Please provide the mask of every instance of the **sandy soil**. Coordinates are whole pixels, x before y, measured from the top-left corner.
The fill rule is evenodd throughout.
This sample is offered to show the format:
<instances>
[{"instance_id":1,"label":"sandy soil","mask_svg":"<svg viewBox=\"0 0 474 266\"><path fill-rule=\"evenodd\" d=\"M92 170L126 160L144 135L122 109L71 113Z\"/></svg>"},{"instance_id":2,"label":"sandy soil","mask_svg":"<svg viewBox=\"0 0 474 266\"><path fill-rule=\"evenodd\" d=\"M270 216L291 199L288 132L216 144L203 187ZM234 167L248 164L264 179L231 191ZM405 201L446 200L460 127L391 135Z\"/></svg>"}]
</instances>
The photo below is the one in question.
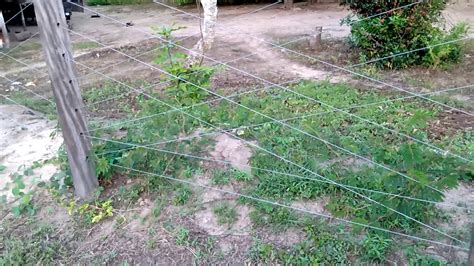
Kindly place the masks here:
<instances>
[{"instance_id":1,"label":"sandy soil","mask_svg":"<svg viewBox=\"0 0 474 266\"><path fill-rule=\"evenodd\" d=\"M304 3L289 11L277 6L249 15L238 17L261 7L257 5L226 7L220 9L215 47L208 57L224 62L255 53L251 56L228 63L234 67L277 83L297 78L334 81L349 80L348 76L295 59L280 49L274 48L258 39L274 42L283 42L307 36L316 26L325 25L323 37L329 46L334 45L330 40L346 37L350 31L347 27L339 26L340 19L349 13L338 5L330 4L308 6ZM77 252L90 252L91 257L107 252L119 252L144 264L160 262L174 264L192 261L194 251L174 244L173 233L151 217L154 202L146 197L140 199L139 213L126 213L127 224L119 230L113 221L104 222L84 233L85 241L77 248ZM8 175L17 171L20 166L30 167L34 162L46 160L55 156L62 142L60 137L50 138L51 133L55 131L56 123L41 119L17 106L0 106L0 164L8 167L0 176L0 189L9 181ZM189 216L180 215L178 208L168 207L160 214L162 219L175 219L176 224L186 224L197 237L212 235L220 237L218 243L225 255L235 259L246 257L243 249L251 244L248 215L251 210L245 206L238 206L239 219L232 229L217 224L212 212L213 201L224 197L219 192L203 191L199 195L206 204ZM179 12L160 7L155 4L136 7L99 7L94 9L121 21L132 22L137 29L150 33L154 31L154 27L175 25L185 27L174 34L179 39L188 38L181 43L186 47L192 47L199 36L199 28L196 20ZM90 13L73 14L73 30L104 43L109 47L116 47L134 56L154 49L158 41L145 34L114 23L104 18L90 18ZM148 68L104 48L91 47L75 50L76 60L96 69L106 68L104 73L120 80L133 80L142 79L151 82L159 81L161 76ZM4 75L11 79L18 79L24 84L31 82L38 84L35 91L49 97L51 92L42 58L42 52L37 48L20 50L14 55L39 70L34 70L0 56L0 76ZM248 162L252 152L240 142L222 135L217 138L216 149L212 155L219 159L232 160L235 167L240 167ZM260 83L250 76L231 70L221 70L213 82L215 86L233 91ZM474 23L474 3L460 3L448 6L445 15L450 24L465 20ZM264 238L280 246L291 245L304 239L304 234L296 229L287 232L260 232ZM55 208L53 214L41 213L47 219L61 223L62 229L73 224L64 209ZM98 83L103 83L103 77L78 66L83 88ZM312 202L295 202L293 206L308 208L318 212L325 212L326 199ZM472 188L462 187L449 193L446 202L457 203L456 198L472 195ZM48 179L56 170L51 164L34 170L34 177ZM147 235L152 228L157 234L152 238L157 244L156 250L139 252L146 244ZM437 73L441 84L448 86L456 82L449 78L452 73ZM75 44L86 43L87 39L73 34L72 39ZM7 92L11 84L2 80L0 84L0 92ZM458 72L462 80L468 82L472 79L471 73ZM150 63L154 52L137 57ZM209 184L209 176L194 177L203 184ZM184 11L197 15L197 11L192 7L185 7ZM297 43L307 49L307 40L303 38ZM231 204L236 204L235 198L225 198ZM313 52L313 56L319 56L323 52ZM248 33L258 38L252 38L243 33ZM391 81L402 82L394 77ZM31 41L38 43L37 37ZM339 57L338 53L329 56ZM422 76L427 73L417 73Z\"/></svg>"},{"instance_id":2,"label":"sandy soil","mask_svg":"<svg viewBox=\"0 0 474 266\"><path fill-rule=\"evenodd\" d=\"M57 155L58 150L62 143L62 139L60 133L53 137L52 134L56 132L56 123L39 117L34 113L19 106L13 105L0 105L0 164L7 168L0 174L0 189L5 187L10 180L9 176L14 173L18 173L22 174L25 170L33 166L34 161L42 165L33 170L33 175L25 176L24 180L28 186L35 182L40 180L47 181L58 170L54 165L42 163L45 160L51 159ZM5 193L10 196L8 191L0 191L0 194Z\"/></svg>"}]
</instances>

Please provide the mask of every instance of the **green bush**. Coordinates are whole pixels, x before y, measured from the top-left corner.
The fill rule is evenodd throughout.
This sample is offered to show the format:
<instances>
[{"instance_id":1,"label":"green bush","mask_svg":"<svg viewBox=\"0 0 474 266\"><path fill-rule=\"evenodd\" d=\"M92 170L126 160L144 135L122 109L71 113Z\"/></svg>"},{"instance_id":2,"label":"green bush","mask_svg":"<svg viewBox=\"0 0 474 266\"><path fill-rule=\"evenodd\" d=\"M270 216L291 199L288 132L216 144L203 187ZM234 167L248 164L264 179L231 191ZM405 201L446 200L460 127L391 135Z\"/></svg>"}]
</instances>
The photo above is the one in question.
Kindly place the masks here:
<instances>
[{"instance_id":1,"label":"green bush","mask_svg":"<svg viewBox=\"0 0 474 266\"><path fill-rule=\"evenodd\" d=\"M351 43L362 50L361 59L366 60L388 56L434 45L459 38L466 34L467 28L465 24L456 25L449 33L443 30L438 26L442 19L441 12L446 6L444 0L432 0L406 7L403 6L413 2L408 0L396 1L380 1L362 0L354 1L344 0L343 4L348 6L361 20L356 21L354 16L345 17L343 23L351 26ZM439 66L457 62L461 59L461 46L456 42L402 55L378 61L377 65L389 68L403 68L413 65ZM382 12L391 10L398 7L403 7L379 16Z\"/></svg>"}]
</instances>

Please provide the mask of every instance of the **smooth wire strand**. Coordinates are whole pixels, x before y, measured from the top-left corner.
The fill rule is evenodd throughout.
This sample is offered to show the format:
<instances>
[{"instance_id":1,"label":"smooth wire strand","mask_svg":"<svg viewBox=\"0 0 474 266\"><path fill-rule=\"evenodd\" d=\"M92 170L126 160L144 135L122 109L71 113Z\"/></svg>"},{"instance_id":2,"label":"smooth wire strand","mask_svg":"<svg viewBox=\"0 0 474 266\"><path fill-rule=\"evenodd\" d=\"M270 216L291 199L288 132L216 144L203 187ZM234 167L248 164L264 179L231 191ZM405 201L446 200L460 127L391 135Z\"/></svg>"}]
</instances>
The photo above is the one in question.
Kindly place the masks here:
<instances>
[{"instance_id":1,"label":"smooth wire strand","mask_svg":"<svg viewBox=\"0 0 474 266\"><path fill-rule=\"evenodd\" d=\"M8 50L5 54L9 55L9 54L18 49L26 43L38 35L39 35L39 32L37 32L31 35L31 36L24 40L14 47ZM1 58L2 58L5 56L3 55L1 56L0 57Z\"/></svg>"},{"instance_id":2,"label":"smooth wire strand","mask_svg":"<svg viewBox=\"0 0 474 266\"><path fill-rule=\"evenodd\" d=\"M31 112L35 115L43 119L49 120L46 116L41 113L30 108L26 106L21 104L5 95L1 94L0 95L0 96L4 98L8 101L12 102L12 103L21 107Z\"/></svg>"},{"instance_id":3,"label":"smooth wire strand","mask_svg":"<svg viewBox=\"0 0 474 266\"><path fill-rule=\"evenodd\" d=\"M5 25L15 18L15 17L19 15L27 8L33 4L32 2L26 5L26 6L21 8L19 12L18 12L14 15L8 20L5 23Z\"/></svg>"},{"instance_id":4,"label":"smooth wire strand","mask_svg":"<svg viewBox=\"0 0 474 266\"><path fill-rule=\"evenodd\" d=\"M190 154L181 153L173 151L156 148L151 147L151 145L146 145L131 143L129 143L113 140L88 135L89 138L93 139L117 144L124 145L132 147L133 148L119 150L118 152L137 148L141 148L145 149L189 158L203 161L207 161L225 164L233 166L239 166L249 168L255 170L279 175L283 175L322 183L330 184L332 183L324 180L312 178L294 174L277 171L264 168L250 166L246 164L234 163L229 161L216 159L205 157L197 156ZM357 187L356 186L344 185L350 188L369 192L389 196L411 200L416 201L450 207L453 208L457 208L470 211L474 211L473 208L458 206L458 205L441 202L439 202L413 197L381 191ZM113 153L118 151L109 151L96 154L96 156L101 156L107 154Z\"/></svg>"},{"instance_id":5,"label":"smooth wire strand","mask_svg":"<svg viewBox=\"0 0 474 266\"><path fill-rule=\"evenodd\" d=\"M47 101L54 106L56 106L55 102L54 102L47 98L26 87L27 86L19 85L18 86L26 90L42 99L46 101ZM3 78L11 83L15 82L14 81L4 76L0 76L2 78Z\"/></svg>"},{"instance_id":6,"label":"smooth wire strand","mask_svg":"<svg viewBox=\"0 0 474 266\"><path fill-rule=\"evenodd\" d=\"M181 77L174 75L166 71L148 63L139 60L128 55L131 58L143 64L164 74L172 77L177 78L186 83L192 85L205 91L210 94L214 95L227 101L259 115L268 119L276 122L284 126L292 129L303 134L318 140L325 144L345 152L363 160L404 177L413 181L422 184L419 180L391 168L383 164L374 161L368 158L355 153L347 149L321 138L295 127L290 125L283 122L280 122L274 118L241 104L225 96L219 94L203 87L195 84L186 80ZM436 188L430 185L426 185L426 186L443 195L443 192ZM292 90L286 88L273 83L272 84L280 88L293 92ZM89 37L90 40L96 42L100 45L104 46L105 45ZM111 49L118 53L126 55L127 54L112 48ZM70 30L70 31L83 37L88 38L81 34ZM336 110L340 110L341 109L333 108ZM469 160L464 158L464 160L470 161ZM310 97L307 98L315 100ZM349 113L344 111L342 112Z\"/></svg>"},{"instance_id":7,"label":"smooth wire strand","mask_svg":"<svg viewBox=\"0 0 474 266\"><path fill-rule=\"evenodd\" d=\"M244 13L230 19L227 21L232 21L238 18L252 14L256 13L263 10L280 3L283 1L278 1L276 2L257 9L250 12ZM129 94L128 92L118 96L111 97L111 98L92 103L83 107L86 108L95 105L99 103L106 102L112 99L116 99ZM168 44L166 44L145 52L139 54L133 57L138 58L142 56L158 50L164 48L168 46ZM258 52L254 52L232 60L225 62L230 63L238 61L249 57L253 55L258 54ZM118 62L97 70L101 71L115 66L131 60L126 58L125 60ZM301 41L299 40L307 39L307 35L294 40L286 42L280 45L285 46L294 43ZM160 85L165 84L171 82L176 79L171 79L171 80L160 82L156 84L153 84L144 88L144 90ZM186 39L196 36L201 33L196 33L176 41L179 43ZM82 78L87 77L94 72L89 72L89 73L81 77ZM201 72L203 70L195 70L192 74ZM276 49L273 47L267 50Z\"/></svg>"},{"instance_id":8,"label":"smooth wire strand","mask_svg":"<svg viewBox=\"0 0 474 266\"><path fill-rule=\"evenodd\" d=\"M267 84L272 85L301 97L325 106L365 122L384 129L393 133L407 138L418 143L423 144L442 154L448 154L467 162L473 162L473 161L450 151L447 151L427 142L418 139L394 129L390 128L362 117L340 109L329 104L292 90L287 87L281 86L265 79L235 67L229 65L209 57L209 56L202 54L199 55L218 64L246 75ZM321 139L313 135L313 137L318 139L336 148L351 154L363 160L376 163L365 157L356 154L348 150L334 144L326 140ZM156 35L153 35L157 38L191 53L198 54L198 53L192 50ZM322 61L320 61L325 63L344 70L346 71L353 72L353 71ZM126 24L104 14L103 16L117 22L125 25ZM271 43L273 46L283 48L281 49L286 49L285 47ZM179 78L183 81L191 85L196 85L186 81L183 78ZM86 38L88 38L81 34L71 30L72 32ZM138 29L137 30L145 34L150 34L145 31ZM410 94L419 97L421 96L415 93L410 92ZM205 88L198 86L196 87L205 90ZM423 96L420 97L422 98L430 99ZM211 92L212 95L217 93ZM359 75L366 76L361 74Z\"/></svg>"},{"instance_id":9,"label":"smooth wire strand","mask_svg":"<svg viewBox=\"0 0 474 266\"><path fill-rule=\"evenodd\" d=\"M246 143L251 146L261 150L283 161L299 168L304 171L312 174L323 179L356 195L396 213L407 219L408 219L444 236L461 243L465 243L463 241L429 225L418 220L395 209L381 203L369 197L330 179L302 166L260 146L244 139L236 135L223 131L227 134ZM203 120L202 119L184 111L179 111L182 113L201 122L202 123L222 131L220 128ZM176 107L161 100L151 95L142 92L142 94L156 101L173 109L177 109ZM144 64L156 69L161 73L175 77L177 77L174 75L147 63L143 62ZM136 89L113 78L104 74L102 75L107 78L113 80L134 90ZM239 105L241 104L235 102L224 96L208 91L210 93ZM94 41L103 46L105 45L96 40ZM247 107L251 111L258 113L258 112ZM116 50L117 53L123 53L117 50ZM182 82L190 82L184 80ZM419 181L415 179L414 180L419 183ZM435 187L431 189L437 190ZM263 114L261 115L270 118ZM433 187L431 186L425 185L428 187ZM444 193L438 190L442 194Z\"/></svg>"},{"instance_id":10,"label":"smooth wire strand","mask_svg":"<svg viewBox=\"0 0 474 266\"><path fill-rule=\"evenodd\" d=\"M470 40L474 37L462 37L464 38L460 38L453 40L447 41L424 47L407 51L398 53L391 55L366 61L366 62L359 63L348 66L347 68L353 68L369 64L380 61L404 55L416 52L426 50L437 47L454 43L466 40Z\"/></svg>"},{"instance_id":11,"label":"smooth wire strand","mask_svg":"<svg viewBox=\"0 0 474 266\"><path fill-rule=\"evenodd\" d=\"M255 36L251 34L242 31L237 28L231 26L226 28L228 29L231 28L236 29L237 33L240 33L266 44L277 47L289 52L323 64L331 67L338 70L349 73L379 84L384 85L397 90L416 96L434 103L441 106L461 112L470 116L474 116L473 114L461 109L453 107L443 103L421 96L406 89L401 88L383 81L379 80L363 74L322 60L305 54L279 45L274 43ZM154 1L156 4L170 8L179 12L198 19L201 20L203 19L193 14L160 2ZM252 74L248 73L247 75L263 81L262 78L256 76ZM116 23L124 24L124 23L111 17L108 17L109 19L118 22ZM199 54L198 52L182 47L182 49L187 50L195 54ZM133 29L145 34L149 34L148 33L137 28ZM203 55L202 56L210 60L215 61ZM160 39L159 35L154 37ZM241 72L242 70L235 70ZM216 25L217 27L221 25Z\"/></svg>"},{"instance_id":12,"label":"smooth wire strand","mask_svg":"<svg viewBox=\"0 0 474 266\"><path fill-rule=\"evenodd\" d=\"M219 134L219 132L206 132L202 133L194 134L192 136L163 140L162 141L147 145L145 146L153 146L175 142L183 141L188 140L199 137ZM415 97L416 96L407 96L398 98L376 102L374 102L362 105L356 105L344 108L348 110L358 108L360 108L372 105L384 104ZM295 120L303 119L309 117L317 116L334 112L335 111L328 111L324 112L320 112L291 117L280 120L278 121L285 122ZM226 131L236 132L238 130L243 130L243 129L259 127L270 124L274 124L274 122L263 122L260 123L232 128L230 129L226 129ZM424 94L425 95L430 95L437 94L459 90L466 89L470 89L474 88L474 84L459 87L446 89ZM176 112L171 110L167 111L152 115L152 116L156 116L163 115L169 113ZM129 149L120 149L104 153L105 154L124 151ZM132 123L136 122L138 119L123 121L125 123L118 123L116 124ZM196 104L195 105L187 106L180 109L184 110L197 106L201 104ZM111 127L102 127L88 132L93 132L107 128ZM146 116L139 118L140 120L144 119L151 118L151 116ZM219 101L219 99L215 99L214 101ZM232 95L228 97L236 97ZM210 103L211 101L209 101L204 103Z\"/></svg>"},{"instance_id":13,"label":"smooth wire strand","mask_svg":"<svg viewBox=\"0 0 474 266\"><path fill-rule=\"evenodd\" d=\"M97 128L90 129L88 132L90 133L126 124L133 123L147 119L160 116L166 114L177 112L178 110L169 110L162 112L158 113L136 118L130 120L114 123L104 126ZM266 86L261 88L255 87L255 89L229 95L228 97L233 98L252 93L266 90L272 88L272 86ZM222 99L218 98L216 99L210 100L179 108L179 110L183 110L191 109L195 107L220 101ZM302 80L300 78L280 83L284 85L287 84L296 83ZM133 93L132 91L128 93Z\"/></svg>"},{"instance_id":14,"label":"smooth wire strand","mask_svg":"<svg viewBox=\"0 0 474 266\"><path fill-rule=\"evenodd\" d=\"M259 115L282 125L289 128L308 136L321 141L321 142L345 152L359 158L372 164L404 177L420 184L422 183L419 180L391 168L387 166L369 159L330 142L313 135L300 129L285 123L281 122L276 119L239 103L225 96L219 94L203 87L195 84L178 76L172 74L166 71L148 63L139 60L130 56L129 57L134 59L151 68L156 70L161 73L165 74L178 79L188 84L190 84L207 92L208 93L218 97L243 108ZM106 77L132 89L137 93L138 90L130 86L111 77L104 74L104 77ZM443 194L442 191L430 185L425 185L438 193ZM100 45L104 46L105 45L93 39L91 37L90 40L96 42ZM111 48L116 52L126 55L127 54L115 49ZM157 98L146 94L143 91L138 93L151 97ZM95 70L83 64L76 62L87 68L90 68L93 72ZM185 113L182 109L178 111ZM168 103L164 103L165 105L170 106ZM179 109L173 106L172 109ZM158 100L162 103L164 101Z\"/></svg>"},{"instance_id":15,"label":"smooth wire strand","mask_svg":"<svg viewBox=\"0 0 474 266\"><path fill-rule=\"evenodd\" d=\"M84 107L89 107L95 105L115 99L122 97L126 95L131 94L131 92L126 92L124 93L119 95L113 96L109 98L97 101L87 105ZM172 82L176 80L175 78L170 78L170 79L149 85L144 87L143 90L146 90L153 87L167 84ZM260 52L252 52L254 53L247 54L230 60L225 62L226 64L236 62L258 54ZM281 45L288 45L297 42L301 41L303 39L308 39L306 38L308 37L304 36L303 37L290 41L284 43ZM189 73L192 74L196 74L201 72L205 70L196 70ZM268 49L264 51L266 51L271 50L276 48L273 47ZM219 64L214 64L210 66L213 67ZM137 58L140 56L135 56L133 57ZM95 72L89 72L90 74ZM97 71L101 71L100 69ZM127 61L130 60L129 58Z\"/></svg>"},{"instance_id":16,"label":"smooth wire strand","mask_svg":"<svg viewBox=\"0 0 474 266\"><path fill-rule=\"evenodd\" d=\"M396 235L408 238L415 240L449 247L461 250L468 251L468 249L463 247L452 245L437 241L419 237L402 233L382 228L370 225L352 221L337 217L322 213L320 213L305 209L296 207L289 205L265 199L243 194L238 192L231 191L218 188L181 179L176 178L159 174L153 173L148 172L126 167L111 163L110 165L114 167L142 174L153 176L160 177L170 180L190 185L194 187L200 187L205 189L217 191L223 193L237 196L264 203L308 214L342 222L349 224L363 227Z\"/></svg>"}]
</instances>

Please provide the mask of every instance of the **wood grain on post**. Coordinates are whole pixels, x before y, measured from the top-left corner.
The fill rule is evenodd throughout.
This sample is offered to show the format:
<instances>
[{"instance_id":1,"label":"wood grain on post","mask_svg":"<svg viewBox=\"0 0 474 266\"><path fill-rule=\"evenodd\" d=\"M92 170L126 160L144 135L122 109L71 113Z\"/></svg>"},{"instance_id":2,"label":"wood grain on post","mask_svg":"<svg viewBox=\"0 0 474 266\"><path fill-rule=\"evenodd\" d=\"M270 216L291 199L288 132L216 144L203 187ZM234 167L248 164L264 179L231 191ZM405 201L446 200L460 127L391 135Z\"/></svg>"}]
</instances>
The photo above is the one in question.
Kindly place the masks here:
<instances>
[{"instance_id":1,"label":"wood grain on post","mask_svg":"<svg viewBox=\"0 0 474 266\"><path fill-rule=\"evenodd\" d=\"M65 142L75 190L75 194L81 198L86 199L98 186L98 181L92 161L89 157L91 150L91 142L85 136L88 131L85 117L83 113L83 103L77 78L75 66L71 49L70 38L67 29L67 24L63 7L62 0L34 0L35 11L40 33L47 66L57 107L58 115L63 137Z\"/></svg>"},{"instance_id":2,"label":"wood grain on post","mask_svg":"<svg viewBox=\"0 0 474 266\"><path fill-rule=\"evenodd\" d=\"M0 12L0 28L2 31L3 39L3 48L7 48L6 49L10 48L10 44L9 35L6 26L2 11L1 9Z\"/></svg>"},{"instance_id":3,"label":"wood grain on post","mask_svg":"<svg viewBox=\"0 0 474 266\"><path fill-rule=\"evenodd\" d=\"M468 264L466 265L474 265L474 223L471 224L470 233L471 237L470 242L470 246L468 258Z\"/></svg>"},{"instance_id":4,"label":"wood grain on post","mask_svg":"<svg viewBox=\"0 0 474 266\"><path fill-rule=\"evenodd\" d=\"M309 44L311 49L316 50L320 50L322 47L322 26L317 26L312 33L309 38Z\"/></svg>"}]
</instances>

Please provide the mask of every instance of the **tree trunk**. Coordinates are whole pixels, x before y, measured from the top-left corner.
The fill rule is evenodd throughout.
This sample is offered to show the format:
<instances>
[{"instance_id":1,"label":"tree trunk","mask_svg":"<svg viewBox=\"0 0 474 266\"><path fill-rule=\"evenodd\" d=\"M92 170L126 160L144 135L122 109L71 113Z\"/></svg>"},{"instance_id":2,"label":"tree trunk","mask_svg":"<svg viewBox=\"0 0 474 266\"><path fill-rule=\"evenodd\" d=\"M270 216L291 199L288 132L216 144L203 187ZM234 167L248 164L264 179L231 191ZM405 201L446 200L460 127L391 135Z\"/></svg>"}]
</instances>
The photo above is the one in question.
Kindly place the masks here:
<instances>
[{"instance_id":1,"label":"tree trunk","mask_svg":"<svg viewBox=\"0 0 474 266\"><path fill-rule=\"evenodd\" d=\"M211 49L214 41L215 35L215 27L217 19L218 10L217 5L217 0L200 0L201 5L202 3L204 17L201 22L201 30L202 34L201 38L198 42L193 48L194 53L193 51L190 55L188 61L190 66L194 65L197 63L202 62L203 58L203 54Z\"/></svg>"}]
</instances>

